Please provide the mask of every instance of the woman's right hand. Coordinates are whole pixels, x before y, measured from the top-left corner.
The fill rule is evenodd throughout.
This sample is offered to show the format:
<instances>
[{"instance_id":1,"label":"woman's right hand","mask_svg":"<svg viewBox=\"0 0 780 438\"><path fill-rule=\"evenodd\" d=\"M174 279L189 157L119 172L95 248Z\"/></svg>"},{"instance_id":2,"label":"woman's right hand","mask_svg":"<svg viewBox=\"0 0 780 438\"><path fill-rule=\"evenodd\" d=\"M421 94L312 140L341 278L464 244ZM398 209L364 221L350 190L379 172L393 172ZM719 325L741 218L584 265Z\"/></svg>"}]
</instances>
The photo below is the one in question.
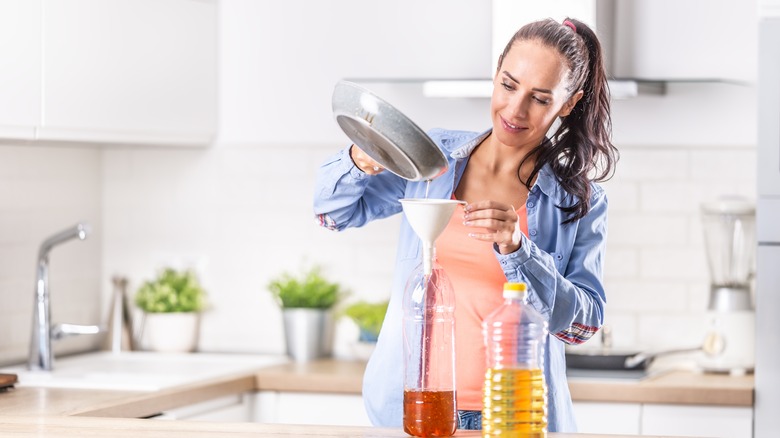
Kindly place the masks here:
<instances>
[{"instance_id":1,"label":"woman's right hand","mask_svg":"<svg viewBox=\"0 0 780 438\"><path fill-rule=\"evenodd\" d=\"M350 156L353 162L360 170L369 175L375 175L382 172L384 168L356 145L353 144L350 149Z\"/></svg>"}]
</instances>

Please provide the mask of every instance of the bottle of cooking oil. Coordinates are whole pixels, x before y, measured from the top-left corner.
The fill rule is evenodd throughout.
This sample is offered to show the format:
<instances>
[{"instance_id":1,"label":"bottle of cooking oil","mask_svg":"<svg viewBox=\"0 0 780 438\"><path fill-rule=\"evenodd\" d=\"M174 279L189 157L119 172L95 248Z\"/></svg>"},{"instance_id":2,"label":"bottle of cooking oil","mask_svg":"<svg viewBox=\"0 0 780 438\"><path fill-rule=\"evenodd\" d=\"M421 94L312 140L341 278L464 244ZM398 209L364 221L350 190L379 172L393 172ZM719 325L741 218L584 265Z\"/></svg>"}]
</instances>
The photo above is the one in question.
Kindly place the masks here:
<instances>
[{"instance_id":1,"label":"bottle of cooking oil","mask_svg":"<svg viewBox=\"0 0 780 438\"><path fill-rule=\"evenodd\" d=\"M487 354L487 369L485 377L482 424L482 437L521 437L526 438L547 437L547 388L544 375L544 351L548 333L547 322L527 301L528 286L524 283L505 283L503 293L504 303L488 316L482 324Z\"/></svg>"}]
</instances>

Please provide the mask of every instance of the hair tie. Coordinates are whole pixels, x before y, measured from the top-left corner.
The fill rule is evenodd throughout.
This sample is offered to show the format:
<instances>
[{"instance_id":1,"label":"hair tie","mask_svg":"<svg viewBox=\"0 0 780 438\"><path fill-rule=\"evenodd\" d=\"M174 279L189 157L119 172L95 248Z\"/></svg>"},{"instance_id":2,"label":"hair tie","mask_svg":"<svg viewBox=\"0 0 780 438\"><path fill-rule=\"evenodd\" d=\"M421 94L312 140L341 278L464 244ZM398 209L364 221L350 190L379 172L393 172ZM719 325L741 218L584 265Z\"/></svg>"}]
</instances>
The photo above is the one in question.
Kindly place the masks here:
<instances>
[{"instance_id":1,"label":"hair tie","mask_svg":"<svg viewBox=\"0 0 780 438\"><path fill-rule=\"evenodd\" d=\"M570 20L566 19L567 20L564 20L562 24L569 27L576 33L577 33L577 30L575 25Z\"/></svg>"}]
</instances>

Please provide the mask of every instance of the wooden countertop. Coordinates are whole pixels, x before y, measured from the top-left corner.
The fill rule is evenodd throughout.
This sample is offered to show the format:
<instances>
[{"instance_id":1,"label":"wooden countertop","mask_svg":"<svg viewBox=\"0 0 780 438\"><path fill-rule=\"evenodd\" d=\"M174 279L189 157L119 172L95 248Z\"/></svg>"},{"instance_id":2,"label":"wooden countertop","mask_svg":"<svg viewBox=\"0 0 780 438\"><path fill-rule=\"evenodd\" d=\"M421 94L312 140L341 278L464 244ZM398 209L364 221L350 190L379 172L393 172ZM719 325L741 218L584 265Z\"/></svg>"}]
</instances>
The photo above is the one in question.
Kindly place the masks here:
<instances>
[{"instance_id":1,"label":"wooden countertop","mask_svg":"<svg viewBox=\"0 0 780 438\"><path fill-rule=\"evenodd\" d=\"M291 363L264 368L254 372L236 374L153 392L109 391L21 387L0 393L0 428L3 432L50 437L135 436L171 437L190 436L278 436L406 437L402 430L352 427L334 427L296 426L247 423L215 423L176 421L154 421L133 419L223 396L251 391L291 391L359 394L365 363L356 361L324 360L305 364ZM673 372L636 382L604 380L571 379L570 388L574 401L692 404L730 406L753 406L753 378L695 374L686 372ZM550 434L551 438L566 438L578 436L570 434ZM479 436L478 433L460 433L455 436Z\"/></svg>"},{"instance_id":2,"label":"wooden countertop","mask_svg":"<svg viewBox=\"0 0 780 438\"><path fill-rule=\"evenodd\" d=\"M574 378L569 378L569 387L573 401L687 404L726 406L753 406L754 383L753 376L733 376L713 374L701 374L685 371L673 371L655 375L638 381L633 380ZM364 362L327 360L303 364L290 363L267 368L257 373L257 390L286 391L353 393L361 393L362 376L365 368Z\"/></svg>"},{"instance_id":3,"label":"wooden countertop","mask_svg":"<svg viewBox=\"0 0 780 438\"><path fill-rule=\"evenodd\" d=\"M106 437L119 438L155 437L159 438L194 437L204 438L215 437L255 438L260 436L270 438L313 437L366 438L410 438L399 428L387 428L332 426L288 425L252 423L223 423L184 421L156 421L137 419L117 419L74 417L45 417L41 418L23 417L0 417L0 431L15 436L31 436L53 438L102 438ZM634 435L616 435L588 434L587 438L638 438ZM583 434L549 433L549 438L585 438ZM454 437L481 437L481 431L457 431ZM642 438L664 438L645 435Z\"/></svg>"}]
</instances>

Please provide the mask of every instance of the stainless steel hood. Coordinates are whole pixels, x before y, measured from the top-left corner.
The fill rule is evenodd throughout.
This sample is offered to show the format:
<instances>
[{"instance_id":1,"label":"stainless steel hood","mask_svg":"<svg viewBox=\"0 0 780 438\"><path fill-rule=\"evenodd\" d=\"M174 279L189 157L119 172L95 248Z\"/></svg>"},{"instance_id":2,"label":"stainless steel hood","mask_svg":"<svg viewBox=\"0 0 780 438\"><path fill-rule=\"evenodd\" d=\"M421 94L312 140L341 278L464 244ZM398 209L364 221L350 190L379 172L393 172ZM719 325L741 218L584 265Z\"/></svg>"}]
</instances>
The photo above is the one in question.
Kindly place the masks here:
<instances>
[{"instance_id":1,"label":"stainless steel hood","mask_svg":"<svg viewBox=\"0 0 780 438\"><path fill-rule=\"evenodd\" d=\"M441 98L490 98L493 90L493 82L489 79L472 79L470 80L427 80L423 82L423 93L424 97ZM610 96L614 99L627 99L643 94L650 94L661 95L665 93L666 85L664 81L646 81L625 79L621 80L609 79Z\"/></svg>"},{"instance_id":2,"label":"stainless steel hood","mask_svg":"<svg viewBox=\"0 0 780 438\"><path fill-rule=\"evenodd\" d=\"M608 76L612 76L615 33L615 0L550 0L538 1L492 0L492 61L490 66L486 66L486 78L455 80L429 80L423 82L423 93L425 97L462 98L489 98L494 90L491 77L504 46L516 30L526 23L549 17L561 21L568 16L576 18L588 24L598 35L603 47ZM664 94L666 85L661 81L642 81L634 79L610 79L609 84L612 99L622 99L634 97L640 94Z\"/></svg>"},{"instance_id":3,"label":"stainless steel hood","mask_svg":"<svg viewBox=\"0 0 780 438\"><path fill-rule=\"evenodd\" d=\"M492 64L485 68L485 77L459 80L423 80L423 93L428 97L488 98L492 92L492 78L498 56L513 33L525 23L548 17L561 21L567 16L574 17L589 24L597 33L603 47L610 89L613 99L624 99L646 94L660 95L665 93L667 82L725 82L743 85L755 83L753 62L757 56L749 51L755 44L755 38L749 30L753 23L754 7L742 0L713 0L709 2L694 0L634 0L621 2L614 0L492 0ZM724 62L724 53L728 56L729 62Z\"/></svg>"}]
</instances>

